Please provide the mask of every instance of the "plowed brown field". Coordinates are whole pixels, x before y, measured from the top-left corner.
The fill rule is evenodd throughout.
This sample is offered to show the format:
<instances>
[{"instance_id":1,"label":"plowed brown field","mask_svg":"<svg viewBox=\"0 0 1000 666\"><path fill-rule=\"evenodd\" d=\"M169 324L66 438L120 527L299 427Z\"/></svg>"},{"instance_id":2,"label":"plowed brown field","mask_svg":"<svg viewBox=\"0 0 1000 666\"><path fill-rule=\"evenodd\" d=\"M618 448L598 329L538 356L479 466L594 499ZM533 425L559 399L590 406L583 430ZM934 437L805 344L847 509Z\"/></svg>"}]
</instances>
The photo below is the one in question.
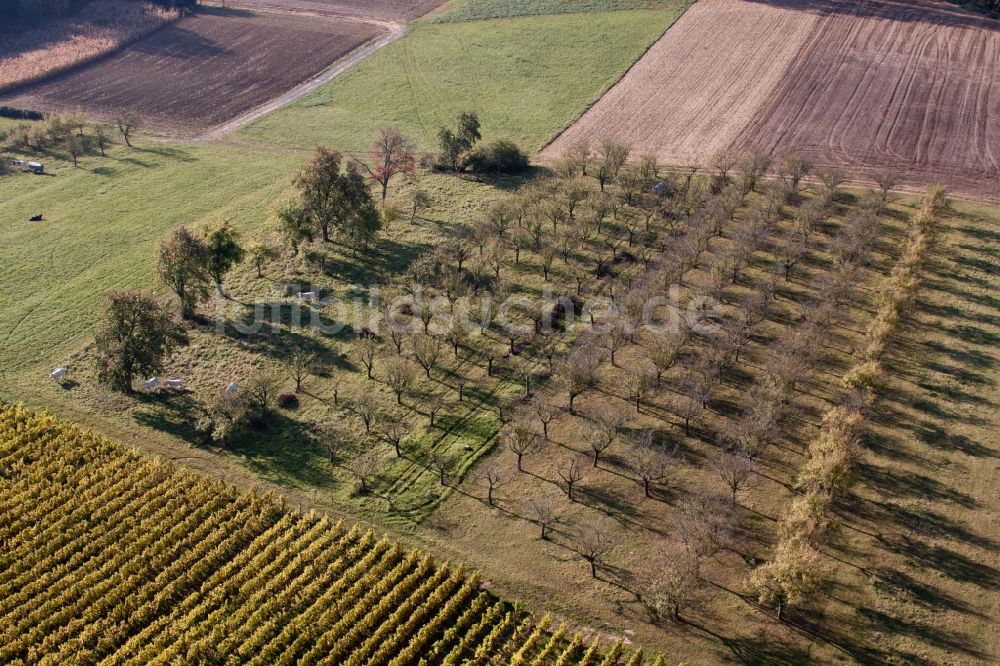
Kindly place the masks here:
<instances>
[{"instance_id":1,"label":"plowed brown field","mask_svg":"<svg viewBox=\"0 0 1000 666\"><path fill-rule=\"evenodd\" d=\"M442 4L443 0L237 0L240 6L256 9L276 9L311 12L316 14L363 18L371 18L389 21L400 21L414 19L426 14ZM220 2L223 0L210 0L214 2Z\"/></svg>"},{"instance_id":2,"label":"plowed brown field","mask_svg":"<svg viewBox=\"0 0 1000 666\"><path fill-rule=\"evenodd\" d=\"M945 182L958 193L1000 200L1000 23L937 3L830 2L699 0L623 79L542 153L551 158L578 140L613 136L673 164L703 163L722 147L759 148L773 155L800 154L820 165L839 165L858 177L887 168L897 171L905 185Z\"/></svg>"},{"instance_id":3,"label":"plowed brown field","mask_svg":"<svg viewBox=\"0 0 1000 666\"><path fill-rule=\"evenodd\" d=\"M0 97L0 104L47 111L66 111L80 109L90 116L108 118L120 109L136 109L149 127L182 133L193 132L217 124L270 99L302 82L374 36L380 28L368 22L287 14L255 13L243 10L204 8L194 15L137 42L104 60Z\"/></svg>"}]
</instances>

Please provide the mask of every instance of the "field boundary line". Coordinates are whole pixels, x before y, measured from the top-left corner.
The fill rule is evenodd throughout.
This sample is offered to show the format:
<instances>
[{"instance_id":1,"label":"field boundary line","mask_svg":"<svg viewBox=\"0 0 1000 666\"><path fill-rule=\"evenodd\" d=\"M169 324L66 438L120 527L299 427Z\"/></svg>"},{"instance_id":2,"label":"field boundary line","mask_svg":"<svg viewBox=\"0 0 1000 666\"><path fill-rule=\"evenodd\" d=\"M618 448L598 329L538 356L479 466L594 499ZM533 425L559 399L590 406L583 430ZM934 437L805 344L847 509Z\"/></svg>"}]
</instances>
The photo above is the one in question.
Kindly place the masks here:
<instances>
[{"instance_id":1,"label":"field boundary line","mask_svg":"<svg viewBox=\"0 0 1000 666\"><path fill-rule=\"evenodd\" d=\"M610 83L599 95L582 107L578 114L572 119L568 121L551 136L541 148L536 151L535 156L539 156L543 152L552 144L561 137L563 133L582 119L584 115L626 77L631 71L649 52L656 44L660 42L698 0L691 0L684 9L656 38L651 40L639 55L616 80Z\"/></svg>"},{"instance_id":2,"label":"field boundary line","mask_svg":"<svg viewBox=\"0 0 1000 666\"><path fill-rule=\"evenodd\" d=\"M237 130L301 98L344 73L354 65L382 48L406 35L409 30L405 24L373 18L333 15L267 6L240 5L231 3L229 7L235 7L258 13L265 13L310 16L327 19L338 19L371 24L383 28L386 32L369 40L349 53L336 60L327 67L286 92L215 127L208 130L195 138L193 142L217 141Z\"/></svg>"}]
</instances>

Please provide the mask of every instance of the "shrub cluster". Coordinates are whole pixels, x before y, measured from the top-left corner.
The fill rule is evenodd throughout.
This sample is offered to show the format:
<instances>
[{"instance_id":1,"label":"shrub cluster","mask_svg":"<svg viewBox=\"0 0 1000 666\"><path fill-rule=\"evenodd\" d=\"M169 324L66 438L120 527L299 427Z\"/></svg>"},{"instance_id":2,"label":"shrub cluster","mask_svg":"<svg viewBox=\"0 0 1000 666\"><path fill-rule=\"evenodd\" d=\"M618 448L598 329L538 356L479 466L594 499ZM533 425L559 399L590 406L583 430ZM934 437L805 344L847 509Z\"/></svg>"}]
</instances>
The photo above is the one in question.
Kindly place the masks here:
<instances>
[{"instance_id":1,"label":"shrub cluster","mask_svg":"<svg viewBox=\"0 0 1000 666\"><path fill-rule=\"evenodd\" d=\"M0 117L11 118L9 119L36 121L44 120L44 114L37 111L7 106L0 106Z\"/></svg>"},{"instance_id":2,"label":"shrub cluster","mask_svg":"<svg viewBox=\"0 0 1000 666\"><path fill-rule=\"evenodd\" d=\"M526 153L514 143L508 140L498 140L488 144L474 147L464 159L463 163L466 168L475 173L490 174L514 174L519 173L527 169L529 165L529 159Z\"/></svg>"}]
</instances>

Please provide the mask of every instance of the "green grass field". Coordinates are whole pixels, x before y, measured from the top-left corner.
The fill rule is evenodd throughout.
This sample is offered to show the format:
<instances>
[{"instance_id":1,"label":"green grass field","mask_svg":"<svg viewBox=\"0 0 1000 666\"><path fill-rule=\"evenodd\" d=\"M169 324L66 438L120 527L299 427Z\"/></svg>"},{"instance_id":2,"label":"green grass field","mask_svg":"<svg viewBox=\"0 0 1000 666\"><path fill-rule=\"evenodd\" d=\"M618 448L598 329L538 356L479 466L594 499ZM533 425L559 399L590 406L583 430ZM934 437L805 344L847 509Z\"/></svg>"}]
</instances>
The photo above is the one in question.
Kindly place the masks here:
<instances>
[{"instance_id":1,"label":"green grass field","mask_svg":"<svg viewBox=\"0 0 1000 666\"><path fill-rule=\"evenodd\" d=\"M78 169L61 159L44 158L47 175L13 174L0 180L0 302L0 366L9 371L52 364L76 348L88 335L96 318L104 289L147 286L152 284L152 259L156 245L173 225L186 224L195 227L225 220L246 231L259 228L275 198L289 183L302 156L262 151L245 151L217 146L171 146L146 143L134 150L117 147L107 158L87 157ZM44 214L44 222L28 222L30 215Z\"/></svg>"},{"instance_id":2,"label":"green grass field","mask_svg":"<svg viewBox=\"0 0 1000 666\"><path fill-rule=\"evenodd\" d=\"M384 125L396 125L424 151L435 150L438 127L451 125L459 112L475 108L481 117L484 138L510 138L532 153L540 148L610 87L660 34L681 14L686 3L677 3L672 9L568 14L445 24L417 23L409 36L380 50L336 80L290 106L264 118L238 133L240 139L272 145L308 147L321 143L349 151L367 150L376 131Z\"/></svg>"},{"instance_id":3,"label":"green grass field","mask_svg":"<svg viewBox=\"0 0 1000 666\"><path fill-rule=\"evenodd\" d=\"M439 23L446 23L476 20L550 14L583 13L643 9L671 8L678 6L677 0L456 0L449 6L448 10L434 16L433 21Z\"/></svg>"}]
</instances>

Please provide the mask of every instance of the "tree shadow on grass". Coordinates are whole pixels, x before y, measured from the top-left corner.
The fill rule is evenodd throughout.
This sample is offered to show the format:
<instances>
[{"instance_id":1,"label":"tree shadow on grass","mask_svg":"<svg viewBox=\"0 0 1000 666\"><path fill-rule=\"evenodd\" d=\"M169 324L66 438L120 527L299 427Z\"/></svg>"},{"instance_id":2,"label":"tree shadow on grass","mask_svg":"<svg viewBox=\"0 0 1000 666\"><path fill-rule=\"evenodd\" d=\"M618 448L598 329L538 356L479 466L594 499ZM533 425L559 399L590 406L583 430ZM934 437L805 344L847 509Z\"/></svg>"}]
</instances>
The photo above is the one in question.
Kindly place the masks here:
<instances>
[{"instance_id":1,"label":"tree shadow on grass","mask_svg":"<svg viewBox=\"0 0 1000 666\"><path fill-rule=\"evenodd\" d=\"M952 451L956 450L973 457L998 457L998 453L992 449L964 435L952 433L935 421L929 420L922 420L914 423L910 428L921 442L936 449L943 451Z\"/></svg>"},{"instance_id":2,"label":"tree shadow on grass","mask_svg":"<svg viewBox=\"0 0 1000 666\"><path fill-rule=\"evenodd\" d=\"M873 572L875 580L874 586L882 593L897 597L903 597L928 609L954 611L964 613L979 618L986 619L985 615L978 610L971 607L963 601L952 596L943 590L921 582L904 572L886 568L882 568Z\"/></svg>"},{"instance_id":3,"label":"tree shadow on grass","mask_svg":"<svg viewBox=\"0 0 1000 666\"><path fill-rule=\"evenodd\" d=\"M429 243L406 242L402 243L390 238L383 238L369 251L360 253L352 253L350 249L331 244L310 246L307 251L307 257L310 263L328 277L349 284L359 284L366 287L381 284L387 276L405 273L411 264L423 253L432 247Z\"/></svg>"},{"instance_id":4,"label":"tree shadow on grass","mask_svg":"<svg viewBox=\"0 0 1000 666\"><path fill-rule=\"evenodd\" d=\"M329 454L313 444L307 433L308 426L277 410L270 415L262 427L245 430L234 438L227 450L244 458L244 462L253 472L282 484L306 485L312 488L330 488L334 484L331 475L323 470L329 458Z\"/></svg>"},{"instance_id":5,"label":"tree shadow on grass","mask_svg":"<svg viewBox=\"0 0 1000 666\"><path fill-rule=\"evenodd\" d=\"M199 406L194 394L189 391L165 391L151 392L137 392L132 397L140 406L133 412L133 419L139 424L167 434L189 443L199 442L199 436L194 427Z\"/></svg>"},{"instance_id":6,"label":"tree shadow on grass","mask_svg":"<svg viewBox=\"0 0 1000 666\"><path fill-rule=\"evenodd\" d=\"M863 462L857 465L858 474L868 484L887 497L897 496L927 499L936 502L951 502L968 509L974 509L980 505L971 495L955 489L947 487L939 481L927 476L911 472L901 473L889 468L879 467Z\"/></svg>"},{"instance_id":7,"label":"tree shadow on grass","mask_svg":"<svg viewBox=\"0 0 1000 666\"><path fill-rule=\"evenodd\" d=\"M870 607L856 608L858 614L864 618L873 630L896 636L910 636L923 643L929 644L944 650L958 652L980 659L987 658L985 654L975 646L971 644L967 638L950 634L931 624L913 622L898 618Z\"/></svg>"},{"instance_id":8,"label":"tree shadow on grass","mask_svg":"<svg viewBox=\"0 0 1000 666\"><path fill-rule=\"evenodd\" d=\"M923 541L904 534L893 536L881 536L880 540L884 547L893 552L901 554L911 560L915 560L919 565L936 571L956 581L973 583L986 590L1000 590L1000 571L987 564L983 563L941 546L933 547Z\"/></svg>"}]
</instances>

